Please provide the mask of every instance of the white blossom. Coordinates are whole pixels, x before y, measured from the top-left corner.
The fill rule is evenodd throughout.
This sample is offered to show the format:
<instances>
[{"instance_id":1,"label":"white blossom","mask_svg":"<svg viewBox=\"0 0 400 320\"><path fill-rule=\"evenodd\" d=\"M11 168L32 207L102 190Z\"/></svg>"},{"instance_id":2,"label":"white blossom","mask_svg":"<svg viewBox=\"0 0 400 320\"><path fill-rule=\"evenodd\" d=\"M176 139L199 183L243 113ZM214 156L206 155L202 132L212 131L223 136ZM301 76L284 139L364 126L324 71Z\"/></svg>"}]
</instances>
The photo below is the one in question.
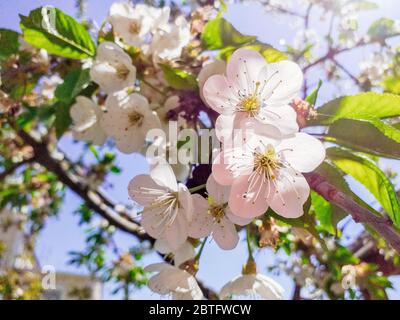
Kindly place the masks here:
<instances>
[{"instance_id":1,"label":"white blossom","mask_svg":"<svg viewBox=\"0 0 400 320\"><path fill-rule=\"evenodd\" d=\"M178 16L173 24L169 24L160 29L154 34L149 50L153 55L153 59L156 61L160 60L172 60L180 57L183 48L189 43L190 39L190 28L189 24L183 16Z\"/></svg>"},{"instance_id":2,"label":"white blossom","mask_svg":"<svg viewBox=\"0 0 400 320\"><path fill-rule=\"evenodd\" d=\"M131 46L140 47L147 39L150 32L154 32L159 28L165 26L168 22L170 11L170 7L158 8L153 7L143 4L138 4L134 7L129 3L115 3L111 6L108 19L112 25L115 33L122 38L124 42Z\"/></svg>"},{"instance_id":3,"label":"white blossom","mask_svg":"<svg viewBox=\"0 0 400 320\"><path fill-rule=\"evenodd\" d=\"M90 75L93 81L97 83L103 91L108 94L125 89L126 87L133 86L136 79L136 67L132 63L131 59L128 54L123 51L123 49L114 43L110 42L103 42L98 46L96 58L90 71Z\"/></svg>"},{"instance_id":4,"label":"white blossom","mask_svg":"<svg viewBox=\"0 0 400 320\"><path fill-rule=\"evenodd\" d=\"M102 145L105 141L107 136L100 125L100 120L102 119L103 113L100 107L97 105L90 99L84 96L78 96L75 103L71 107L70 111L70 115L73 121L73 135L75 139L87 141L97 145Z\"/></svg>"},{"instance_id":5,"label":"white blossom","mask_svg":"<svg viewBox=\"0 0 400 320\"><path fill-rule=\"evenodd\" d=\"M252 298L259 298L267 300L283 300L284 289L276 281L271 278L261 274L257 273L258 274L245 274L238 276L223 286L219 295L220 299L228 299L237 296L241 297L245 296Z\"/></svg>"},{"instance_id":6,"label":"white blossom","mask_svg":"<svg viewBox=\"0 0 400 320\"><path fill-rule=\"evenodd\" d=\"M132 152L139 151L144 144L147 132L151 129L160 127L160 122L158 117L150 108L147 99L139 94L135 93L126 96L124 93L116 93L118 94L108 95L106 102L106 111L101 120L101 125L104 131L115 140L117 148L122 152L127 154Z\"/></svg>"},{"instance_id":7,"label":"white blossom","mask_svg":"<svg viewBox=\"0 0 400 320\"><path fill-rule=\"evenodd\" d=\"M148 283L148 286L152 291L161 295L170 295L175 300L201 300L205 298L195 278L188 272L165 263L157 263L149 265L144 268L144 271L149 272L157 272L157 274L151 277Z\"/></svg>"},{"instance_id":8,"label":"white blossom","mask_svg":"<svg viewBox=\"0 0 400 320\"><path fill-rule=\"evenodd\" d=\"M168 242L164 239L157 239L155 243L154 244L154 249L159 252L159 253L168 255L171 254L173 258L175 266L179 266L184 262L193 259L195 256L195 251L193 245L188 241L186 241L180 246L175 250L169 246Z\"/></svg>"},{"instance_id":9,"label":"white blossom","mask_svg":"<svg viewBox=\"0 0 400 320\"><path fill-rule=\"evenodd\" d=\"M191 195L187 187L183 184L177 183L176 178L169 164L163 158L153 159L150 171L150 175L139 175L134 177L130 182L128 188L129 194L132 199L144 207L142 214L141 224L149 235L157 239L163 238L168 242L168 246L174 251L178 249L186 240L188 236L187 222L192 218L193 206Z\"/></svg>"}]
</instances>

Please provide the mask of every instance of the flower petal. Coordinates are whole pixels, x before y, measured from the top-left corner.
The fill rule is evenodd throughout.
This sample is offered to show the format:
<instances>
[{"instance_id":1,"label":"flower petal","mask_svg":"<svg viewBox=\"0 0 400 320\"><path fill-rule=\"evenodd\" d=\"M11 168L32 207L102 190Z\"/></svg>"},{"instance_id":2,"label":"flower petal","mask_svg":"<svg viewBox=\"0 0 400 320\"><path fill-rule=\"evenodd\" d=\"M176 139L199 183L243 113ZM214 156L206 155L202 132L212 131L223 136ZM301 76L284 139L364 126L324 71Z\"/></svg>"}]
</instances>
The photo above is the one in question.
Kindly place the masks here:
<instances>
[{"instance_id":1,"label":"flower petal","mask_svg":"<svg viewBox=\"0 0 400 320\"><path fill-rule=\"evenodd\" d=\"M261 215L265 213L274 194L274 188L273 184L266 181L261 175L253 174L254 175L242 176L234 181L232 187L228 204L233 214L243 218L253 218Z\"/></svg>"},{"instance_id":2,"label":"flower petal","mask_svg":"<svg viewBox=\"0 0 400 320\"><path fill-rule=\"evenodd\" d=\"M255 82L257 81L258 75L260 72L267 64L264 58L261 54L254 50L244 49L238 49L231 56L227 66L227 77L234 86L236 90L240 90L243 94L244 93L254 92L255 88Z\"/></svg>"},{"instance_id":3,"label":"flower petal","mask_svg":"<svg viewBox=\"0 0 400 320\"><path fill-rule=\"evenodd\" d=\"M194 208L194 212L193 216L191 220L188 224L188 233L190 237L197 238L202 238L207 236L211 233L213 224L213 218L208 212L209 206L207 200L198 194L193 194L192 196Z\"/></svg>"},{"instance_id":4,"label":"flower petal","mask_svg":"<svg viewBox=\"0 0 400 320\"><path fill-rule=\"evenodd\" d=\"M299 127L297 121L297 115L295 111L291 106L287 105L276 107L266 107L262 108L256 118L263 123L274 125L278 128L282 135L290 135L295 133L299 131Z\"/></svg>"},{"instance_id":5,"label":"flower petal","mask_svg":"<svg viewBox=\"0 0 400 320\"><path fill-rule=\"evenodd\" d=\"M254 286L256 292L262 297L267 300L282 300L283 298L284 290L281 285L271 278L261 274L257 274L256 277L256 282Z\"/></svg>"},{"instance_id":6,"label":"flower petal","mask_svg":"<svg viewBox=\"0 0 400 320\"><path fill-rule=\"evenodd\" d=\"M244 226L249 224L254 219L252 218L244 218L234 215L229 208L226 208L225 210L225 214L228 219L233 223L240 226Z\"/></svg>"},{"instance_id":7,"label":"flower petal","mask_svg":"<svg viewBox=\"0 0 400 320\"><path fill-rule=\"evenodd\" d=\"M186 214L184 210L178 209L177 215L174 221L171 225L167 225L164 232L166 240L173 251L175 251L186 241L188 234Z\"/></svg>"},{"instance_id":8,"label":"flower petal","mask_svg":"<svg viewBox=\"0 0 400 320\"><path fill-rule=\"evenodd\" d=\"M229 82L225 76L219 75L212 75L206 82L203 87L203 94L204 98L209 106L217 112L221 114L229 115L234 113L235 107L238 103L238 99L232 89L232 86Z\"/></svg>"},{"instance_id":9,"label":"flower petal","mask_svg":"<svg viewBox=\"0 0 400 320\"><path fill-rule=\"evenodd\" d=\"M212 197L213 201L215 201L216 204L221 205L219 204L224 204L228 201L229 197L230 190L230 186L224 186L218 183L215 179L213 175L210 175L206 183L206 189L208 193L208 195Z\"/></svg>"},{"instance_id":10,"label":"flower petal","mask_svg":"<svg viewBox=\"0 0 400 320\"><path fill-rule=\"evenodd\" d=\"M286 161L296 170L302 172L311 172L320 165L325 158L325 149L322 143L317 139L305 133L296 133L293 137L286 139L282 140L280 144L276 148L278 153L281 149L283 154Z\"/></svg>"},{"instance_id":11,"label":"flower petal","mask_svg":"<svg viewBox=\"0 0 400 320\"><path fill-rule=\"evenodd\" d=\"M220 248L224 250L230 250L234 249L237 245L239 238L238 233L233 223L224 216L219 222L214 225L212 234L214 239Z\"/></svg>"},{"instance_id":12,"label":"flower petal","mask_svg":"<svg viewBox=\"0 0 400 320\"><path fill-rule=\"evenodd\" d=\"M297 173L292 170L282 169L279 174L278 179L276 182L276 192L274 197L270 203L270 207L278 214L286 218L297 218L303 215L303 206L308 198L310 191L309 185L303 175Z\"/></svg>"},{"instance_id":13,"label":"flower petal","mask_svg":"<svg viewBox=\"0 0 400 320\"><path fill-rule=\"evenodd\" d=\"M260 94L265 105L268 106L280 106L287 105L298 95L303 83L303 74L301 69L296 63L286 60L270 64L269 64L262 69L259 74L258 81L260 82L261 86Z\"/></svg>"},{"instance_id":14,"label":"flower petal","mask_svg":"<svg viewBox=\"0 0 400 320\"><path fill-rule=\"evenodd\" d=\"M128 188L128 192L131 198L136 202L143 206L149 205L158 197L163 193L161 192L167 192L166 188L160 186L148 175L141 174L143 175L138 175L133 178L129 183ZM149 189L159 190L159 194L156 190L157 194L151 194Z\"/></svg>"},{"instance_id":15,"label":"flower petal","mask_svg":"<svg viewBox=\"0 0 400 320\"><path fill-rule=\"evenodd\" d=\"M150 175L155 182L161 186L165 187L173 191L178 191L178 184L175 176L171 167L166 161L165 159L161 157L156 157L158 158L154 158L150 168Z\"/></svg>"}]
</instances>

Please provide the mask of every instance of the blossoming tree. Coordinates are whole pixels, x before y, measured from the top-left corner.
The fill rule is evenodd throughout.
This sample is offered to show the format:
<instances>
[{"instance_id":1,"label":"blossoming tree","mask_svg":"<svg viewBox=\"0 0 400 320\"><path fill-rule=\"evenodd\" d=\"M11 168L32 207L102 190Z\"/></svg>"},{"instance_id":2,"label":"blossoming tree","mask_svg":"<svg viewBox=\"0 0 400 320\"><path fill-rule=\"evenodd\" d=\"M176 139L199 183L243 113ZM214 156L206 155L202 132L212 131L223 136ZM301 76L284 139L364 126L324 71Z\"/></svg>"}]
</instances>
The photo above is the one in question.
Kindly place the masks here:
<instances>
[{"instance_id":1,"label":"blossoming tree","mask_svg":"<svg viewBox=\"0 0 400 320\"><path fill-rule=\"evenodd\" d=\"M388 277L400 273L400 207L395 185L396 170L382 170L381 159L400 159L400 90L399 49L390 43L400 35L399 23L385 17L372 22L365 35L357 31L357 12L377 9L373 2L358 0L324 1L304 0L293 6L279 1L260 1L269 13L296 18L301 28L293 44L280 51L252 36L243 34L224 18L227 7L224 2L200 1L169 7L155 1L153 5L115 2L100 27L87 20L80 22L51 6L39 7L20 19L21 32L0 28L0 60L1 66L0 117L0 209L4 229L14 223L22 225L30 245L51 216L57 215L68 188L82 199L82 205L76 210L82 224L90 226L86 250L72 253L71 263L86 266L90 272L115 283L115 292L122 290L128 299L130 289L147 285L154 292L177 299L229 299L242 296L269 299L284 299L284 288L256 265L255 252L271 247L277 254L269 272L287 272L295 283L293 298L368 299L385 299L391 284ZM212 241L223 250L239 250L240 234L245 235L247 260L242 273L215 292L196 278L207 243ZM108 176L122 172L116 163L120 154L143 154L150 165L149 173L134 176L125 187L130 197L130 203L117 203L106 193ZM0 295L5 298L31 298L40 295L40 288L33 283L38 278L26 276L29 271L12 268L0 276ZM340 62L339 55L371 45L379 46L370 59L360 64L361 73L355 75ZM320 103L318 97L321 87L328 85L339 86L342 77L353 81L359 92L353 95L338 95L331 101ZM59 148L61 136L79 141L80 153L77 159ZM114 240L117 230L133 236L131 250L122 252ZM310 21L319 15L327 17L327 34L313 33ZM363 233L351 234L351 242L342 241L350 219L363 225ZM153 249L160 254L160 262L144 266L141 258ZM355 181L364 186L374 198L374 203L367 202L355 186ZM322 67L323 80L315 79L310 70ZM318 38L326 51L314 51ZM122 173L130 176L129 166ZM214 263L226 263L221 252L221 260Z\"/></svg>"}]
</instances>

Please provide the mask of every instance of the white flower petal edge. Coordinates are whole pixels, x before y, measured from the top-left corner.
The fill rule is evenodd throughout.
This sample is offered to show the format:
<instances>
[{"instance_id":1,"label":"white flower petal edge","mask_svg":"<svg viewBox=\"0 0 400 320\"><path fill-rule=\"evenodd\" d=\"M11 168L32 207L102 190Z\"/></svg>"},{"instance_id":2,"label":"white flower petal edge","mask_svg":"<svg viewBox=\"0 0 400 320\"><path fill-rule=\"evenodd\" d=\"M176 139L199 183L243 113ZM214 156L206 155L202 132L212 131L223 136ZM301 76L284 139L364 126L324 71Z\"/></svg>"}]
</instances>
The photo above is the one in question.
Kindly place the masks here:
<instances>
[{"instance_id":1,"label":"white flower petal edge","mask_svg":"<svg viewBox=\"0 0 400 320\"><path fill-rule=\"evenodd\" d=\"M103 91L108 94L125 89L125 88L133 85L136 79L136 67L132 63L131 58L123 50L123 49L114 43L110 42L102 42L97 49L97 54L90 71L91 79L98 84Z\"/></svg>"},{"instance_id":2,"label":"white flower petal edge","mask_svg":"<svg viewBox=\"0 0 400 320\"><path fill-rule=\"evenodd\" d=\"M151 277L148 283L148 286L152 291L161 295L171 295L174 300L203 300L204 296L194 277L187 272L178 268L165 263L156 263L145 267L144 272L157 272L157 274Z\"/></svg>"},{"instance_id":3,"label":"white flower petal edge","mask_svg":"<svg viewBox=\"0 0 400 320\"><path fill-rule=\"evenodd\" d=\"M80 140L91 142L96 145L103 145L107 137L100 125L100 121L103 115L103 113L100 108L90 99L86 97L82 96L78 96L75 103L71 107L70 111L70 115L73 121L73 135L75 139Z\"/></svg>"},{"instance_id":4,"label":"white flower petal edge","mask_svg":"<svg viewBox=\"0 0 400 320\"><path fill-rule=\"evenodd\" d=\"M258 274L247 274L238 276L223 286L220 292L219 297L222 299L228 299L236 297L246 296L252 298L259 298L267 300L282 300L283 298L284 290L281 285L271 278L261 274L257 273Z\"/></svg>"}]
</instances>

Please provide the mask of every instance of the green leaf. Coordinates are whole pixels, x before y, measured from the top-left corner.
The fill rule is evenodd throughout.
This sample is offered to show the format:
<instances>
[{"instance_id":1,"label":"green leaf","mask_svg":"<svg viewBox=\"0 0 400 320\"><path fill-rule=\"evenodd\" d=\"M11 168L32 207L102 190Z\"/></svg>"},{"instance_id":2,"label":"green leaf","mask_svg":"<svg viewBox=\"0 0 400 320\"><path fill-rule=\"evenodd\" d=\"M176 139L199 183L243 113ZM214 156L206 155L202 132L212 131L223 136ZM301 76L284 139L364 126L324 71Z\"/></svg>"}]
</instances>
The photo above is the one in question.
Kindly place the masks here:
<instances>
[{"instance_id":1,"label":"green leaf","mask_svg":"<svg viewBox=\"0 0 400 320\"><path fill-rule=\"evenodd\" d=\"M172 88L180 90L197 90L197 80L195 76L185 71L180 69L174 68L166 64L159 64L164 74L165 79Z\"/></svg>"},{"instance_id":2,"label":"green leaf","mask_svg":"<svg viewBox=\"0 0 400 320\"><path fill-rule=\"evenodd\" d=\"M232 24L225 19L220 17L217 17L206 24L202 33L201 39L203 48L206 50L211 50L222 49L230 46L235 47L239 47L243 45L256 40L258 38L255 36L246 36L242 34L234 28Z\"/></svg>"},{"instance_id":3,"label":"green leaf","mask_svg":"<svg viewBox=\"0 0 400 320\"><path fill-rule=\"evenodd\" d=\"M75 99L75 97L85 90L90 83L89 69L74 69L67 74L64 80L64 82L57 87L55 92L55 96L58 100L55 105L56 110L55 113L55 121L54 123L56 130L57 137L60 138L69 127L72 121L70 114L70 110L71 106Z\"/></svg>"},{"instance_id":4,"label":"green leaf","mask_svg":"<svg viewBox=\"0 0 400 320\"><path fill-rule=\"evenodd\" d=\"M379 6L375 3L371 1L367 1L359 0L355 2L351 2L351 4L352 8L356 11L365 10L371 10L379 8Z\"/></svg>"},{"instance_id":5,"label":"green leaf","mask_svg":"<svg viewBox=\"0 0 400 320\"><path fill-rule=\"evenodd\" d=\"M241 46L241 48L245 48L257 51L258 52L265 58L268 63L272 63L284 60L288 59L287 58L287 56L282 52L278 50L267 44L265 44L258 42L254 42L256 43ZM233 53L234 51L238 49L238 47L229 46L221 50L218 56L218 58L225 60L228 60Z\"/></svg>"},{"instance_id":6,"label":"green leaf","mask_svg":"<svg viewBox=\"0 0 400 320\"><path fill-rule=\"evenodd\" d=\"M392 76L388 76L390 77L385 78L383 82L382 83L383 89L384 87L385 92L387 92L399 95L400 93L400 77Z\"/></svg>"},{"instance_id":7,"label":"green leaf","mask_svg":"<svg viewBox=\"0 0 400 320\"><path fill-rule=\"evenodd\" d=\"M19 49L19 41L18 39L19 35L17 32L10 30L1 28L0 31L0 60L6 58L12 54L17 53Z\"/></svg>"},{"instance_id":8,"label":"green leaf","mask_svg":"<svg viewBox=\"0 0 400 320\"><path fill-rule=\"evenodd\" d=\"M332 100L316 110L318 115L316 120L309 121L311 125L328 125L341 118L362 119L367 119L372 117L377 118L385 118L399 116L400 114L400 96L388 93L379 93L370 92L366 93L362 93L352 96L346 96Z\"/></svg>"},{"instance_id":9,"label":"green leaf","mask_svg":"<svg viewBox=\"0 0 400 320\"><path fill-rule=\"evenodd\" d=\"M377 40L386 38L395 34L395 24L394 20L387 18L383 17L373 22L369 28L367 33L373 40L377 39Z\"/></svg>"},{"instance_id":10,"label":"green leaf","mask_svg":"<svg viewBox=\"0 0 400 320\"><path fill-rule=\"evenodd\" d=\"M332 141L338 144L364 152L389 158L400 159L400 130L378 119L371 119L366 120L344 119L337 120L329 127L328 134L328 141L332 137Z\"/></svg>"},{"instance_id":11,"label":"green leaf","mask_svg":"<svg viewBox=\"0 0 400 320\"><path fill-rule=\"evenodd\" d=\"M90 80L89 69L82 69L78 68L71 71L65 76L64 82L57 87L55 92L55 96L57 99L66 103L69 103L74 100L75 97L90 84Z\"/></svg>"},{"instance_id":12,"label":"green leaf","mask_svg":"<svg viewBox=\"0 0 400 320\"><path fill-rule=\"evenodd\" d=\"M327 149L327 156L332 160L334 164L347 174L348 174L365 186L370 192L379 202L392 220L396 226L400 226L400 207L396 192L392 184L383 171L378 167L369 159L361 155L357 155L340 148L335 147Z\"/></svg>"},{"instance_id":13,"label":"green leaf","mask_svg":"<svg viewBox=\"0 0 400 320\"><path fill-rule=\"evenodd\" d=\"M317 99L319 91L323 83L322 80L319 80L317 87L306 97L305 102L306 100L309 104L314 105L316 104Z\"/></svg>"},{"instance_id":14,"label":"green leaf","mask_svg":"<svg viewBox=\"0 0 400 320\"><path fill-rule=\"evenodd\" d=\"M78 22L58 9L50 6L44 6L30 12L28 17L20 15L21 21L20 25L23 32L23 36L25 41L33 46L46 49L51 54L73 59L82 59L94 56L96 51L96 47L90 35L84 27Z\"/></svg>"},{"instance_id":15,"label":"green leaf","mask_svg":"<svg viewBox=\"0 0 400 320\"><path fill-rule=\"evenodd\" d=\"M56 130L56 134L58 139L62 136L72 123L72 120L70 116L70 112L71 104L66 104L65 102L59 101L57 102L56 102L54 107L56 108L54 125Z\"/></svg>"},{"instance_id":16,"label":"green leaf","mask_svg":"<svg viewBox=\"0 0 400 320\"><path fill-rule=\"evenodd\" d=\"M320 224L316 226L318 231L324 231L333 235L335 235L336 231L335 227L333 223L333 210L332 205L316 192L312 191L311 194L311 210L315 213L316 217Z\"/></svg>"}]
</instances>

